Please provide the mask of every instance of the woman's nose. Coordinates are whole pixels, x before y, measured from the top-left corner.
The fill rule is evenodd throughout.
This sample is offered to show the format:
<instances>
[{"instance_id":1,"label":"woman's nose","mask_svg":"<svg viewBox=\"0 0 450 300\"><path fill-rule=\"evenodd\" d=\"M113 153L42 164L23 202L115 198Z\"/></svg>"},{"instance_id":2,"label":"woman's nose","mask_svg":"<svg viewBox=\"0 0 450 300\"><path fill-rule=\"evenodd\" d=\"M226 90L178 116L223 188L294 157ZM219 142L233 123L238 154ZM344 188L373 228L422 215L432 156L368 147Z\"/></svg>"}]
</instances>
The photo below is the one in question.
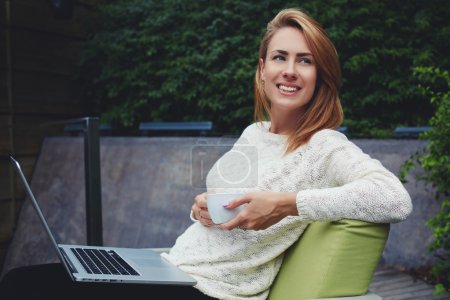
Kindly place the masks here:
<instances>
[{"instance_id":1,"label":"woman's nose","mask_svg":"<svg viewBox=\"0 0 450 300\"><path fill-rule=\"evenodd\" d=\"M293 80L297 79L298 74L297 73L295 69L295 67L293 63L289 63L286 65L286 69L285 69L282 74L283 78L289 80Z\"/></svg>"}]
</instances>

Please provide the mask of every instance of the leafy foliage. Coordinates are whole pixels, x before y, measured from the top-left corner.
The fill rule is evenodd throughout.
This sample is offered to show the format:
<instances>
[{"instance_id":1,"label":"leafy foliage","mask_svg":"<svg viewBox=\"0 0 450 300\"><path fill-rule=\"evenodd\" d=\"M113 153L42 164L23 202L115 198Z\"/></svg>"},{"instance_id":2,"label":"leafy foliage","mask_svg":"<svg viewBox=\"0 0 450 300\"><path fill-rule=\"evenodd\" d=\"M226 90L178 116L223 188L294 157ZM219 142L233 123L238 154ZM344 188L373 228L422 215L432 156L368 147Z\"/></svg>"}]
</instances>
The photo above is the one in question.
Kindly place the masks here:
<instances>
[{"instance_id":1,"label":"leafy foliage","mask_svg":"<svg viewBox=\"0 0 450 300\"><path fill-rule=\"evenodd\" d=\"M343 71L342 101L346 115L345 123L353 137L384 137L390 135L394 127L401 125L423 126L432 114L432 107L424 96L417 91L415 79L410 74L415 66L432 64L446 70L450 64L448 55L450 27L447 20L450 13L450 3L437 0L412 0L405 3L392 0L366 1L337 0L331 1L320 0L299 2L294 1L268 0L249 2L234 0L212 1L201 0L195 1L171 0L156 1L138 0L114 0L100 7L101 17L92 28L85 49L79 75L87 104L101 114L104 121L113 122L130 127L142 121L161 120L211 120L219 134L239 133L253 118L253 77L258 61L257 54L259 41L267 23L280 9L299 6L320 22L328 32L340 54Z\"/></svg>"},{"instance_id":2,"label":"leafy foliage","mask_svg":"<svg viewBox=\"0 0 450 300\"><path fill-rule=\"evenodd\" d=\"M317 6L312 14L319 18L327 29L340 54L344 78L343 89L341 95L348 126L353 136L366 137L388 137L396 126L424 126L432 113L432 108L427 99L418 91L415 79L411 75L414 67L424 65L440 66L446 70L449 65L448 53L450 49L448 39L450 28L447 18L450 6L440 1L409 1L404 3L385 0L381 1L341 1L342 5L332 5L333 9L322 9L326 6Z\"/></svg>"},{"instance_id":3,"label":"leafy foliage","mask_svg":"<svg viewBox=\"0 0 450 300\"><path fill-rule=\"evenodd\" d=\"M432 184L436 190L436 197L441 203L440 211L432 218L428 221L427 225L434 231L434 239L430 247L430 251L434 252L438 257L438 261L432 270L437 282L436 289L437 294L441 293L446 290L450 292L450 180L450 93L450 77L448 71L442 71L438 68L426 67L419 67L415 69L415 74L421 83L419 87L422 92L429 97L431 102L435 108L435 112L433 116L430 120L431 129L421 135L421 138L429 140L429 142L423 151L417 153L412 157L403 165L402 175L403 179L407 173L418 163L426 174L418 178Z\"/></svg>"},{"instance_id":4,"label":"leafy foliage","mask_svg":"<svg viewBox=\"0 0 450 300\"><path fill-rule=\"evenodd\" d=\"M431 102L437 107L436 112L430 121L432 129L423 136L430 141L427 148L428 152L420 158L421 165L428 175L425 179L434 184L437 191L437 197L443 196L440 210L433 218L429 220L428 224L433 231L435 238L429 250L434 251L444 250L439 255L440 260L436 265L433 270L438 282L438 290L443 288L450 292L450 185L450 110L450 79L448 71L443 72L438 69L426 68L418 68L417 72L423 81L431 81L431 84L443 86L442 90L431 90L429 85L424 87L425 91L429 93L431 97Z\"/></svg>"}]
</instances>

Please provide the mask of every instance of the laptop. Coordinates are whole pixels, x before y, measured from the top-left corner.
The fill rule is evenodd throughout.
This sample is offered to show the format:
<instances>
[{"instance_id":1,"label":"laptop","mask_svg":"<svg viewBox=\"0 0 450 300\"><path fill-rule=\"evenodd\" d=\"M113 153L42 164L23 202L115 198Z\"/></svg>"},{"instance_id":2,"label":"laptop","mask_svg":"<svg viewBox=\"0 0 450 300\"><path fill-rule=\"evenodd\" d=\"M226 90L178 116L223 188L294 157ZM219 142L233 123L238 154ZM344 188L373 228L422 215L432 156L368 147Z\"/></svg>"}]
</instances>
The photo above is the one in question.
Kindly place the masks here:
<instances>
[{"instance_id":1,"label":"laptop","mask_svg":"<svg viewBox=\"0 0 450 300\"><path fill-rule=\"evenodd\" d=\"M183 271L160 256L160 252L149 249L140 249L113 247L62 244L58 244L51 231L39 205L26 179L19 163L11 156L10 157L12 162L28 195L49 238L57 253L58 257L72 280L83 282L137 283L146 284L181 285L193 286L197 283L195 279Z\"/></svg>"}]
</instances>

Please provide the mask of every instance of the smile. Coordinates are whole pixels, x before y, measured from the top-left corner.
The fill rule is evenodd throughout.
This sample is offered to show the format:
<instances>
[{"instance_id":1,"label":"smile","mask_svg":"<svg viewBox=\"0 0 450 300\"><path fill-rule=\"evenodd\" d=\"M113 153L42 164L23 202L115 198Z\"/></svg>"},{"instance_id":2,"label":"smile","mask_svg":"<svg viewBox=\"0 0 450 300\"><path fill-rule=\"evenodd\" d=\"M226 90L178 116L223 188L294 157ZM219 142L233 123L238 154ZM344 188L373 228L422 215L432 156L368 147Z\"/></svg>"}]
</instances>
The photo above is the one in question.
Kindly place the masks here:
<instances>
[{"instance_id":1,"label":"smile","mask_svg":"<svg viewBox=\"0 0 450 300\"><path fill-rule=\"evenodd\" d=\"M281 84L277 84L278 89L285 92L290 92L290 93L300 90L300 87L290 86L283 85Z\"/></svg>"}]
</instances>

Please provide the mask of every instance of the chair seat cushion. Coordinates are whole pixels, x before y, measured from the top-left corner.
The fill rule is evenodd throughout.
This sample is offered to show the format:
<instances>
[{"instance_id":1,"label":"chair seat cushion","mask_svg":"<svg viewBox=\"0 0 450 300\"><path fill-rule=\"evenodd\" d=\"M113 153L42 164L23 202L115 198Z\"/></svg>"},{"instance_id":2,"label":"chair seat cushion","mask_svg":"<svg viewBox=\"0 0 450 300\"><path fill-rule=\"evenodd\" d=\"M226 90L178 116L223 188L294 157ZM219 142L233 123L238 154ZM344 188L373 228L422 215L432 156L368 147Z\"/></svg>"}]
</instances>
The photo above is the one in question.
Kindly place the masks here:
<instances>
[{"instance_id":1,"label":"chair seat cushion","mask_svg":"<svg viewBox=\"0 0 450 300\"><path fill-rule=\"evenodd\" d=\"M366 294L374 272L377 267L386 243L389 231L389 224L378 224L346 219L333 222L315 222L309 225L300 239L287 250L280 270L272 286L268 299L273 300L305 299L324 298L362 295Z\"/></svg>"}]
</instances>

